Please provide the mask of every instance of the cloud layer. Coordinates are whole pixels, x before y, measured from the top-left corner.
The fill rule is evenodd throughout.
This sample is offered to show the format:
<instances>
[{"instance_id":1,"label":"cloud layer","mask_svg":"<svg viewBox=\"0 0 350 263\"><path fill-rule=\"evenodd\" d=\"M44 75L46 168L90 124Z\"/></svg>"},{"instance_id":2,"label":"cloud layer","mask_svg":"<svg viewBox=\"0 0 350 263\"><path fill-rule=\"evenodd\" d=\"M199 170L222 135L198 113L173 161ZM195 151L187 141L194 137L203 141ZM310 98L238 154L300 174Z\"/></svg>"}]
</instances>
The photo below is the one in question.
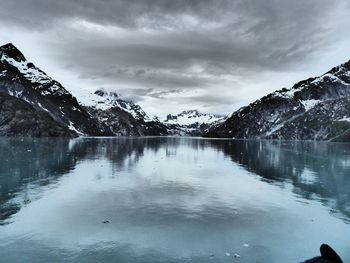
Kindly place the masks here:
<instances>
[{"instance_id":1,"label":"cloud layer","mask_svg":"<svg viewBox=\"0 0 350 263\"><path fill-rule=\"evenodd\" d=\"M92 89L103 87L116 90L135 99L148 110L158 114L192 108L219 113L228 113L247 102L284 85L291 85L300 78L318 73L350 58L349 38L345 31L350 25L347 15L349 7L345 0L334 3L324 0L297 0L293 1L269 0L137 0L77 0L73 1L35 0L1 0L0 19L0 36L5 41L18 42L32 58L36 54L36 60L49 69L60 82L77 90L82 87Z\"/></svg>"}]
</instances>

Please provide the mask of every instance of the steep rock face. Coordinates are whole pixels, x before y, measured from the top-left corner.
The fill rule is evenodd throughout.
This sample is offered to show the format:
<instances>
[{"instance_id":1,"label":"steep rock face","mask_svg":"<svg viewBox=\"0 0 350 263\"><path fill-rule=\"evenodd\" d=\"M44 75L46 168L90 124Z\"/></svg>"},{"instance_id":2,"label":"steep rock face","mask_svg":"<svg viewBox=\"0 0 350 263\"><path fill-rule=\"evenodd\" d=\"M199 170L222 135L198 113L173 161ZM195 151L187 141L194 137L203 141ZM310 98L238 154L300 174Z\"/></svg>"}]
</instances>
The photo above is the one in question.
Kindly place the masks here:
<instances>
[{"instance_id":1,"label":"steep rock face","mask_svg":"<svg viewBox=\"0 0 350 263\"><path fill-rule=\"evenodd\" d=\"M155 122L146 122L142 120L138 120L134 118L131 114L117 107L114 107L103 110L92 107L86 107L87 111L97 118L102 124L108 126L112 132L116 136L154 136L167 135L168 132L165 126L159 123Z\"/></svg>"},{"instance_id":2,"label":"steep rock face","mask_svg":"<svg viewBox=\"0 0 350 263\"><path fill-rule=\"evenodd\" d=\"M319 140L344 140L348 137L350 126L350 61L340 66L334 68L325 74L319 77L307 79L296 84L290 89L284 89L274 92L235 112L222 124L210 130L205 136L210 137L219 137L249 139L280 139Z\"/></svg>"},{"instance_id":3,"label":"steep rock face","mask_svg":"<svg viewBox=\"0 0 350 263\"><path fill-rule=\"evenodd\" d=\"M66 127L55 121L53 119L46 111L38 111L28 103L15 97L2 93L0 93L0 136L20 136L43 137L74 137L77 135Z\"/></svg>"},{"instance_id":4,"label":"steep rock face","mask_svg":"<svg viewBox=\"0 0 350 263\"><path fill-rule=\"evenodd\" d=\"M177 135L186 135L199 136L203 134L208 131L208 129L224 121L224 118L211 114L207 114L201 113L197 110L187 110L189 111L184 111L176 115L169 114L163 121L164 124L167 125L170 134Z\"/></svg>"},{"instance_id":5,"label":"steep rock face","mask_svg":"<svg viewBox=\"0 0 350 263\"><path fill-rule=\"evenodd\" d=\"M26 102L39 112L47 112L53 120L62 126L66 127L78 135L110 135L112 134L108 128L98 123L86 110L82 108L74 97L58 82L51 78L44 72L31 63L27 61L23 54L12 44L7 44L0 47L0 92L13 96Z\"/></svg>"},{"instance_id":6,"label":"steep rock face","mask_svg":"<svg viewBox=\"0 0 350 263\"><path fill-rule=\"evenodd\" d=\"M109 128L115 136L153 136L168 135L167 127L156 118L150 118L143 110L140 106L129 100L122 99L120 95L115 92L99 89L93 93L86 90L82 90L76 91L76 95L79 101L89 113L93 116L103 125Z\"/></svg>"}]
</instances>

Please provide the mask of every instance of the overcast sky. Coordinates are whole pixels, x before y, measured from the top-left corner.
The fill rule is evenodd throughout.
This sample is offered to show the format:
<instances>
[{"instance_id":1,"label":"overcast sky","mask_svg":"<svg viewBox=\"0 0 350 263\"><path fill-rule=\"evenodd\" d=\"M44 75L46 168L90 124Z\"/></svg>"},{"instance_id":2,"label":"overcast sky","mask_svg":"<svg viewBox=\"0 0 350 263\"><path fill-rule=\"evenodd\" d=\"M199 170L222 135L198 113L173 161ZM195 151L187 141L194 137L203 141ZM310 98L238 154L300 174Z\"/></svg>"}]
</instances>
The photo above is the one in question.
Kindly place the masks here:
<instances>
[{"instance_id":1,"label":"overcast sky","mask_svg":"<svg viewBox=\"0 0 350 263\"><path fill-rule=\"evenodd\" d=\"M103 88L116 91L140 104L148 113L160 115L191 109L222 114L227 114L274 90L291 86L299 80L321 74L333 67L350 59L350 5L348 0L329 1L325 0L120 0L0 0L0 44L11 42L19 48L27 58L74 93L80 89L94 89Z\"/></svg>"}]
</instances>

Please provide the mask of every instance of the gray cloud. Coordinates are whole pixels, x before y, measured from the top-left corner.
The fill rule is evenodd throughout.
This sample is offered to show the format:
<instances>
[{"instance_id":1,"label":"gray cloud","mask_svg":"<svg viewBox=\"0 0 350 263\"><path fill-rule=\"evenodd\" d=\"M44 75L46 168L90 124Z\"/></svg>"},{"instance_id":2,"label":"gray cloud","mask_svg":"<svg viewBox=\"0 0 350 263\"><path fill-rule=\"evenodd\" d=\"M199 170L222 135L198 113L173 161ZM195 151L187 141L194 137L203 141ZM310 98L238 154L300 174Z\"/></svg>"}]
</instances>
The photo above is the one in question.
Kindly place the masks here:
<instances>
[{"instance_id":1,"label":"gray cloud","mask_svg":"<svg viewBox=\"0 0 350 263\"><path fill-rule=\"evenodd\" d=\"M147 101L146 97L166 101L169 96L174 100L178 94L178 99L185 103L196 105L234 105L238 99L234 94L244 83L239 83L236 79L255 78L260 74L270 72L284 74L297 71L309 60L313 60L333 45L335 41L342 41L346 36L338 33L339 25L346 27L349 23L348 19L338 19L349 6L345 0L334 2L323 0L297 0L293 1L269 0L155 0L132 1L128 0L77 0L73 1L35 0L1 0L0 21L3 27L11 27L21 31L33 30L39 39L35 40L47 49L49 55L57 66L76 76L76 81L91 82L91 86L102 85L119 87L129 95L140 101ZM223 96L209 96L219 88L227 94ZM271 89L280 88L273 85L280 82L270 81ZM193 95L191 91L202 89L201 94ZM187 99L182 97L188 91ZM247 85L247 95L251 92ZM269 82L265 79L264 85Z\"/></svg>"},{"instance_id":2,"label":"gray cloud","mask_svg":"<svg viewBox=\"0 0 350 263\"><path fill-rule=\"evenodd\" d=\"M176 94L180 94L184 91L180 89L160 90L156 90L152 88L147 88L149 89L142 89L122 90L124 89L118 90L123 94L130 94L127 96L123 95L123 98L130 99L135 102L139 102L143 100L145 96L146 97L149 97L157 99L162 99L168 95Z\"/></svg>"}]
</instances>

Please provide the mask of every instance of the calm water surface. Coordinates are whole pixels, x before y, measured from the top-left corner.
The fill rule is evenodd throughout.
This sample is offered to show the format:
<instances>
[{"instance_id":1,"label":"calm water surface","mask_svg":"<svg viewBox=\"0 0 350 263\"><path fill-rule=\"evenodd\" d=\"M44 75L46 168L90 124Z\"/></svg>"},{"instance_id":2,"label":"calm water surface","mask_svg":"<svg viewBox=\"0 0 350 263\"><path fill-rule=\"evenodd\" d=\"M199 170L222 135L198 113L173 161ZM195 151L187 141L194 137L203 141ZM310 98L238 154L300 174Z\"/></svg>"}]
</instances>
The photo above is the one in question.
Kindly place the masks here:
<instances>
[{"instance_id":1,"label":"calm water surface","mask_svg":"<svg viewBox=\"0 0 350 263\"><path fill-rule=\"evenodd\" d=\"M81 138L72 140L58 139L26 139L0 138L0 262L161 262L298 262L318 254L319 245L324 242L332 244L346 262L350 262L350 144L340 144L305 142L256 142L186 138ZM235 258L233 254L239 254L241 258Z\"/></svg>"}]
</instances>

